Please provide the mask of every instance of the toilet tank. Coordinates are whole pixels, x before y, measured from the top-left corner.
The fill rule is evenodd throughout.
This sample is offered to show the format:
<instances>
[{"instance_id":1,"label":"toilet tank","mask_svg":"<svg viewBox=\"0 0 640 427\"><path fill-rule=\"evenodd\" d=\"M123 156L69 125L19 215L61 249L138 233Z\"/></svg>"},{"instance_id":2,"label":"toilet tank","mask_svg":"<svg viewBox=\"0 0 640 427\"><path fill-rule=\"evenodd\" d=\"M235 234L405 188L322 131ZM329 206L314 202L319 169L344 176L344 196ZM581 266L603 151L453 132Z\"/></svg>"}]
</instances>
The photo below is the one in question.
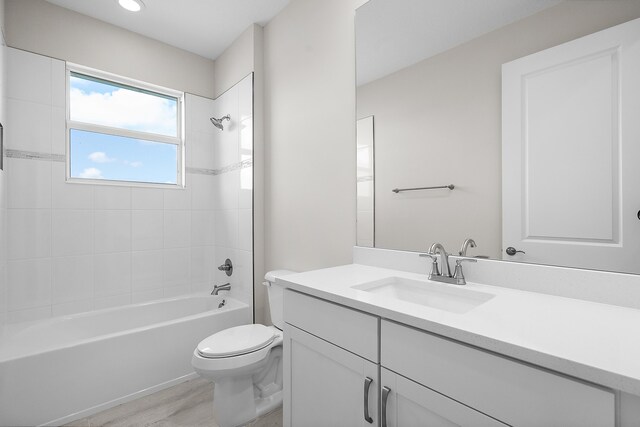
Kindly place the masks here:
<instances>
[{"instance_id":1,"label":"toilet tank","mask_svg":"<svg viewBox=\"0 0 640 427\"><path fill-rule=\"evenodd\" d=\"M272 324L282 331L284 325L283 316L283 288L275 284L276 278L280 278L291 274L295 274L295 272L287 270L277 270L266 273L264 285L268 287L268 295Z\"/></svg>"}]
</instances>

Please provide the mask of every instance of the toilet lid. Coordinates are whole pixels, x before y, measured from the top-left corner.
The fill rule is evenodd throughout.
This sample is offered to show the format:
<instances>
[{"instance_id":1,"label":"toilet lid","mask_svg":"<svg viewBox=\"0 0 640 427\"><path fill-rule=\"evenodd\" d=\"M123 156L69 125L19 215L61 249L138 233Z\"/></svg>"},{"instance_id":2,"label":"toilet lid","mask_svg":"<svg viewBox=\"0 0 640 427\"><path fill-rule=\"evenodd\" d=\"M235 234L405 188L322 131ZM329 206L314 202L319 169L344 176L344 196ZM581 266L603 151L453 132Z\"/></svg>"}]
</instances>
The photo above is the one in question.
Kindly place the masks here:
<instances>
[{"instance_id":1,"label":"toilet lid","mask_svg":"<svg viewBox=\"0 0 640 427\"><path fill-rule=\"evenodd\" d=\"M251 352L262 348L268 345L274 340L276 335L272 329L260 324L252 324L234 327L221 331L210 336L199 343L197 347L198 352L201 356L210 358L221 357L227 357Z\"/></svg>"}]
</instances>

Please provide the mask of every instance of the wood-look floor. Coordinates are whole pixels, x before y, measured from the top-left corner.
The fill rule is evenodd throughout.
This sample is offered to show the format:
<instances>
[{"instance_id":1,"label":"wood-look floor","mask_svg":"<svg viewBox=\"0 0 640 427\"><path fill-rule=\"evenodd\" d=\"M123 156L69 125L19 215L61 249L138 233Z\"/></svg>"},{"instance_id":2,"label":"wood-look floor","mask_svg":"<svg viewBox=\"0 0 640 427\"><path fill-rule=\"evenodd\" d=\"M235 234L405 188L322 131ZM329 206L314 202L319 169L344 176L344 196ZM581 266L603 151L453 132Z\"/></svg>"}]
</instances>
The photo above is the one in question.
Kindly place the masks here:
<instances>
[{"instance_id":1,"label":"wood-look floor","mask_svg":"<svg viewBox=\"0 0 640 427\"><path fill-rule=\"evenodd\" d=\"M197 378L160 391L73 422L66 425L71 427L94 427L98 426L119 427L136 427L140 426L169 427L219 427L214 419L213 410L213 384L205 379ZM246 427L282 427L282 410L280 409L255 420Z\"/></svg>"}]
</instances>

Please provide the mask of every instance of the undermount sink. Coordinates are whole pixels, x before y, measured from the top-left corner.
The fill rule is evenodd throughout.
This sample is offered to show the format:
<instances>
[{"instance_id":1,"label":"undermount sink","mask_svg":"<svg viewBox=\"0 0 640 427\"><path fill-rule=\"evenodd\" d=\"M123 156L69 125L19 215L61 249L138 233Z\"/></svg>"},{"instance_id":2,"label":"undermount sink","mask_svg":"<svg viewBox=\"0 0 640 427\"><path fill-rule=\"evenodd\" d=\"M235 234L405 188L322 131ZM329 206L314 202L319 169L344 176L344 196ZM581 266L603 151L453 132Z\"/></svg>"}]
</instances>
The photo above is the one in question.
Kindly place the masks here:
<instances>
[{"instance_id":1,"label":"undermount sink","mask_svg":"<svg viewBox=\"0 0 640 427\"><path fill-rule=\"evenodd\" d=\"M354 286L351 288L391 299L394 299L455 313L465 313L493 298L493 294L443 284L397 277L390 277L376 281Z\"/></svg>"}]
</instances>

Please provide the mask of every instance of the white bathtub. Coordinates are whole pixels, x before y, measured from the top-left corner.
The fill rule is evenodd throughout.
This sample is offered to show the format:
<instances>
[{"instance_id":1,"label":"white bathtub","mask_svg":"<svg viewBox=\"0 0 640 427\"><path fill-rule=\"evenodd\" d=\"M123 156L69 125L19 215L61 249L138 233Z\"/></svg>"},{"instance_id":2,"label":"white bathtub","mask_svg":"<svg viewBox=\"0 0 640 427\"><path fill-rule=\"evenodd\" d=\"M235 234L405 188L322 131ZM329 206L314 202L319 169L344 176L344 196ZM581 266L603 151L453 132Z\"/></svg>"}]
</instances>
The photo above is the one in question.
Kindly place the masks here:
<instances>
[{"instance_id":1,"label":"white bathtub","mask_svg":"<svg viewBox=\"0 0 640 427\"><path fill-rule=\"evenodd\" d=\"M8 325L0 336L0 426L45 425L57 425L72 421L180 382L195 376L190 363L193 349L206 336L226 328L251 322L252 317L250 307L239 301L219 296L190 296L48 319L27 325ZM223 307L218 307L223 298L227 301Z\"/></svg>"}]
</instances>

